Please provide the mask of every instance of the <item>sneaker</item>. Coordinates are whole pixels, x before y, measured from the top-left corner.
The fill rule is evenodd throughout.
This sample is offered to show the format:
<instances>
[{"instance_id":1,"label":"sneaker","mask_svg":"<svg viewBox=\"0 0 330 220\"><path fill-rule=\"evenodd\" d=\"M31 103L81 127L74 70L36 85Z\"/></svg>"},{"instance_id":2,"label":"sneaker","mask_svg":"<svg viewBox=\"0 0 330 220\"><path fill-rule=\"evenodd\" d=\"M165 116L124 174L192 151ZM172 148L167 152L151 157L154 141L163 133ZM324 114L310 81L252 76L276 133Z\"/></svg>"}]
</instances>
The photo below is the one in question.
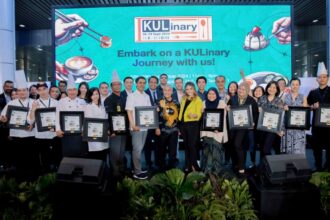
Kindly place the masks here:
<instances>
[{"instance_id":1,"label":"sneaker","mask_svg":"<svg viewBox=\"0 0 330 220\"><path fill-rule=\"evenodd\" d=\"M133 177L134 179L143 180L147 179L148 177L149 176L143 173L139 173L141 174L134 174Z\"/></svg>"},{"instance_id":2,"label":"sneaker","mask_svg":"<svg viewBox=\"0 0 330 220\"><path fill-rule=\"evenodd\" d=\"M141 173L144 174L148 173L148 171L146 170L141 170L140 173L141 175ZM133 170L131 170L132 174L134 174L136 172Z\"/></svg>"}]
</instances>

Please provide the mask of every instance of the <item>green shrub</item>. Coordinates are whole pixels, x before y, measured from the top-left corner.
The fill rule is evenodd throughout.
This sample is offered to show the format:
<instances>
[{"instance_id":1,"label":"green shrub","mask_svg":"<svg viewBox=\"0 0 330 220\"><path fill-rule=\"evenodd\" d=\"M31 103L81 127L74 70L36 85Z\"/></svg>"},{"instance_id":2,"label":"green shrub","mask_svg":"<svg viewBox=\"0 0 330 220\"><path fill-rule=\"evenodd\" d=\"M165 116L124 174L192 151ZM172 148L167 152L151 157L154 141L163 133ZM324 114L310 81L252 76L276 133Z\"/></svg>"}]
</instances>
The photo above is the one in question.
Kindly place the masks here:
<instances>
[{"instance_id":1,"label":"green shrub","mask_svg":"<svg viewBox=\"0 0 330 220\"><path fill-rule=\"evenodd\" d=\"M191 173L186 176L180 169L173 169L153 176L150 181L138 181L127 178L117 185L117 193L121 196L123 203L123 219L141 219L170 220L174 219L187 220L193 219L204 220L210 220L215 219L219 220L226 219L257 219L252 204L252 200L248 189L248 185L246 181L239 183L236 179L228 180L223 180L211 174L209 175L199 172L195 172Z\"/></svg>"},{"instance_id":2,"label":"green shrub","mask_svg":"<svg viewBox=\"0 0 330 220\"><path fill-rule=\"evenodd\" d=\"M321 202L320 200L322 210L326 214L324 215L328 215L330 211L330 172L314 172L309 182L315 185L319 188L321 196Z\"/></svg>"}]
</instances>

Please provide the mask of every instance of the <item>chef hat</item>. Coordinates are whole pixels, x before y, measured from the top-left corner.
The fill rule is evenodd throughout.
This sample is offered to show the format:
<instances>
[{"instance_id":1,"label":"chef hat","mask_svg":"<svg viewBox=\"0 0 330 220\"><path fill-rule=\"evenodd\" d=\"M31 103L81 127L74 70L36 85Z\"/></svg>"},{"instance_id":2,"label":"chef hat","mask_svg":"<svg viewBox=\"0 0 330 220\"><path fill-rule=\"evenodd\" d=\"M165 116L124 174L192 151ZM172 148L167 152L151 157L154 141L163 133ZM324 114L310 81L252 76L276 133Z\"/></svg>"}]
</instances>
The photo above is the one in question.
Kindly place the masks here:
<instances>
[{"instance_id":1,"label":"chef hat","mask_svg":"<svg viewBox=\"0 0 330 220\"><path fill-rule=\"evenodd\" d=\"M112 73L112 79L111 83L117 82L121 82L119 78L119 76L116 70L115 69Z\"/></svg>"},{"instance_id":2,"label":"chef hat","mask_svg":"<svg viewBox=\"0 0 330 220\"><path fill-rule=\"evenodd\" d=\"M326 68L324 62L319 62L318 65L317 76L319 76L323 74L328 75L327 69Z\"/></svg>"},{"instance_id":3,"label":"chef hat","mask_svg":"<svg viewBox=\"0 0 330 220\"><path fill-rule=\"evenodd\" d=\"M19 89L24 89L28 88L28 86L25 74L23 70L19 70L15 71L15 76L16 88Z\"/></svg>"},{"instance_id":4,"label":"chef hat","mask_svg":"<svg viewBox=\"0 0 330 220\"><path fill-rule=\"evenodd\" d=\"M76 88L75 81L73 75L69 73L68 75L67 88L67 89L71 89Z\"/></svg>"}]
</instances>

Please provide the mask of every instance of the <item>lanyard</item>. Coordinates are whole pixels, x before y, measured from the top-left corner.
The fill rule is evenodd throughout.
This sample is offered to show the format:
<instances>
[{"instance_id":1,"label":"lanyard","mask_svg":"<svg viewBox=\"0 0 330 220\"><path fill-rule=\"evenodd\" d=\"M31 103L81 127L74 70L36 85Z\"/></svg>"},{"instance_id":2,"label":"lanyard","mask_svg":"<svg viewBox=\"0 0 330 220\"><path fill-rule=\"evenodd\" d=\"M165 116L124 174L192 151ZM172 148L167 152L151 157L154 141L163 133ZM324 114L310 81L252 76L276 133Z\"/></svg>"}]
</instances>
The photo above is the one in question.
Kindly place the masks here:
<instances>
[{"instance_id":1,"label":"lanyard","mask_svg":"<svg viewBox=\"0 0 330 220\"><path fill-rule=\"evenodd\" d=\"M40 99L39 99L42 104L46 109L47 107L44 102ZM50 107L50 99L49 97L48 107Z\"/></svg>"},{"instance_id":2,"label":"lanyard","mask_svg":"<svg viewBox=\"0 0 330 220\"><path fill-rule=\"evenodd\" d=\"M21 101L20 99L19 101L22 107L26 107L24 105ZM27 107L28 109L29 107L29 101Z\"/></svg>"}]
</instances>

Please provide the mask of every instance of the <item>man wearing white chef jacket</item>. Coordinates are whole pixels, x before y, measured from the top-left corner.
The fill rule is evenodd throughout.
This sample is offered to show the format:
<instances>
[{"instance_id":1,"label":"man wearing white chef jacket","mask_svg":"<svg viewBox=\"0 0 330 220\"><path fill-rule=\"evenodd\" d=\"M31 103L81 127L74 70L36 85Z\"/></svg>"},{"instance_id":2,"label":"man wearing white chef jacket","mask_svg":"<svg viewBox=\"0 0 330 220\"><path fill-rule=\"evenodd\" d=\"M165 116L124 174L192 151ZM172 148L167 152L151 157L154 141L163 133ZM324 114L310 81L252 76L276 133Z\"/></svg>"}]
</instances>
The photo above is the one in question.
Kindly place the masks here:
<instances>
[{"instance_id":1,"label":"man wearing white chef jacket","mask_svg":"<svg viewBox=\"0 0 330 220\"><path fill-rule=\"evenodd\" d=\"M36 145L38 146L38 150L40 155L41 169L41 173L45 173L50 171L51 162L55 162L56 168L59 164L59 151L60 145L58 139L55 139L56 135L55 129L53 127L47 131L39 131L36 125L35 131ZM32 107L30 112L28 116L28 122L33 123L36 121L36 116L35 111L38 109L57 108L58 101L50 97L49 92L48 86L45 82L43 83L39 83L36 85L39 96L39 98L32 103ZM56 118L49 118L50 122L50 126ZM57 158L56 162L51 159L55 157Z\"/></svg>"},{"instance_id":2,"label":"man wearing white chef jacket","mask_svg":"<svg viewBox=\"0 0 330 220\"><path fill-rule=\"evenodd\" d=\"M68 79L67 92L68 96L60 100L56 109L56 135L61 138L62 146L62 153L63 157L86 157L88 152L87 143L82 141L82 137L81 134L73 134L67 135L61 130L60 123L60 112L65 111L80 112L84 112L86 103L85 100L76 97L78 93L73 76L69 73Z\"/></svg>"},{"instance_id":3,"label":"man wearing white chef jacket","mask_svg":"<svg viewBox=\"0 0 330 220\"><path fill-rule=\"evenodd\" d=\"M38 158L38 152L36 146L34 146L34 133L33 124L31 124L27 121L27 115L20 120L26 121L26 129L15 129L11 128L9 134L12 139L11 149L13 153L13 162L16 167L18 178L21 178L23 180L30 180L36 178L38 174L36 169L39 167ZM13 100L8 103L5 107L1 113L1 121L9 123L9 119L7 113L8 106L27 107L25 108L31 109L32 104L33 100L29 98L28 91L28 86L26 80L24 71L16 71L15 76L16 86L18 95L18 99Z\"/></svg>"},{"instance_id":4,"label":"man wearing white chef jacket","mask_svg":"<svg viewBox=\"0 0 330 220\"><path fill-rule=\"evenodd\" d=\"M132 153L134 169L134 173L133 177L136 179L148 179L147 171L142 170L141 163L141 154L146 140L147 134L148 129L143 129L135 125L135 107L141 106L145 107L146 106L151 106L150 98L144 91L146 83L146 77L140 76L135 79L137 90L134 92L128 95L126 103L126 108L130 125L131 132L132 138L132 147L133 145Z\"/></svg>"}]
</instances>

